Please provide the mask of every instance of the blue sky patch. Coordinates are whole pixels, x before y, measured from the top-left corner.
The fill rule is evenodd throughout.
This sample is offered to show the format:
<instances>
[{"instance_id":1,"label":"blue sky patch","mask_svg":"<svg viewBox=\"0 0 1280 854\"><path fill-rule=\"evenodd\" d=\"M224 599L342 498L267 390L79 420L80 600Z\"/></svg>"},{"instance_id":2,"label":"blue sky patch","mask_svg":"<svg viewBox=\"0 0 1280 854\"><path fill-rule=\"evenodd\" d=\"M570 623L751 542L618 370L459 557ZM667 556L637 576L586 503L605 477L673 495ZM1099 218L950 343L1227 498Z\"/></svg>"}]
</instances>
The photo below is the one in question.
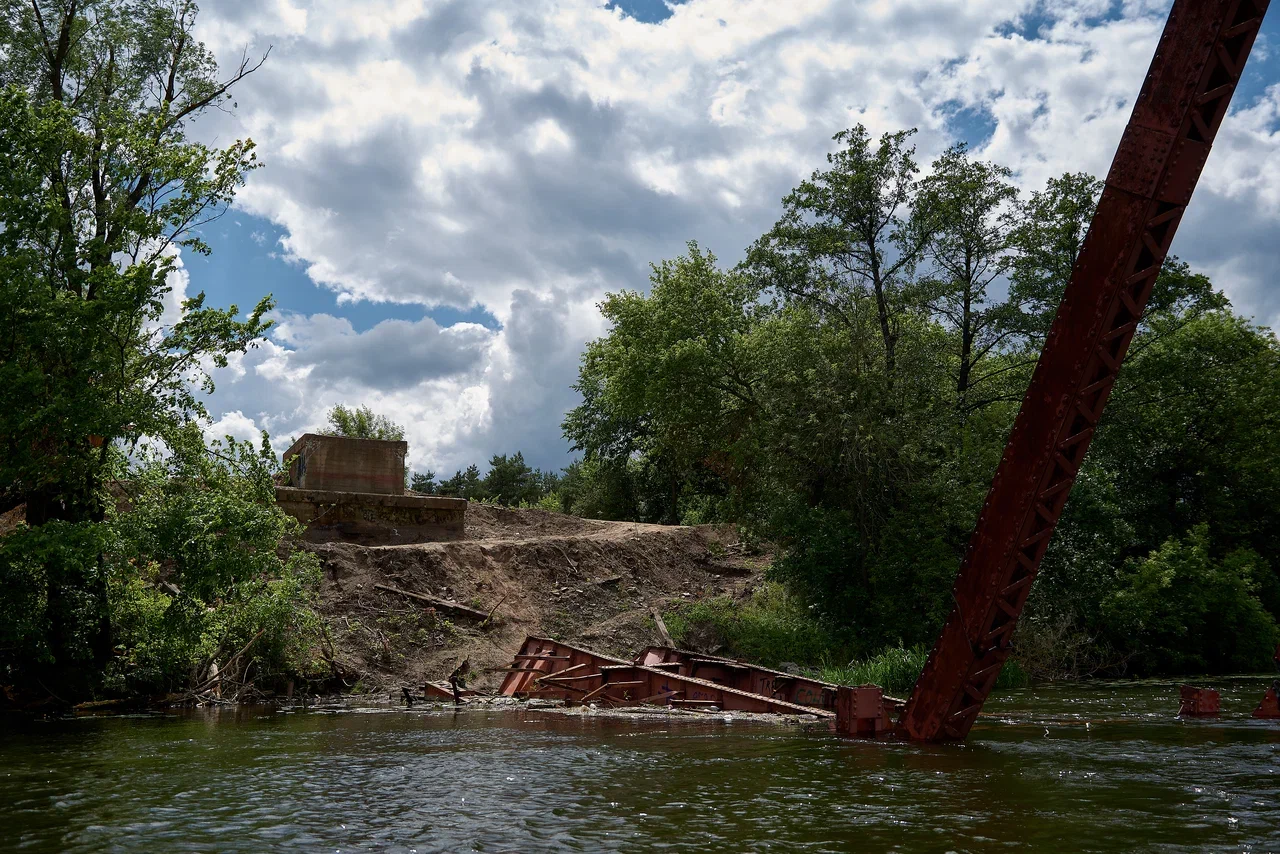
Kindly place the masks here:
<instances>
[{"instance_id":1,"label":"blue sky patch","mask_svg":"<svg viewBox=\"0 0 1280 854\"><path fill-rule=\"evenodd\" d=\"M672 11L664 0L614 0L605 4L607 9L619 9L625 14L645 23L659 23L672 15ZM679 4L683 0L672 0L674 4Z\"/></svg>"},{"instance_id":2,"label":"blue sky patch","mask_svg":"<svg viewBox=\"0 0 1280 854\"><path fill-rule=\"evenodd\" d=\"M285 231L264 218L233 211L201 229L201 235L213 250L208 257L189 252L183 254L183 261L190 277L188 296L204 290L209 305L218 306L238 305L242 311L251 308L263 295L273 294L279 311L307 315L322 313L348 319L357 333L367 331L383 320L396 319L416 321L427 315L444 328L459 322L477 323L496 330L501 326L495 317L478 305L465 309L442 306L429 309L422 305L361 300L339 303L335 292L313 282L301 265L283 259L280 241Z\"/></svg>"}]
</instances>

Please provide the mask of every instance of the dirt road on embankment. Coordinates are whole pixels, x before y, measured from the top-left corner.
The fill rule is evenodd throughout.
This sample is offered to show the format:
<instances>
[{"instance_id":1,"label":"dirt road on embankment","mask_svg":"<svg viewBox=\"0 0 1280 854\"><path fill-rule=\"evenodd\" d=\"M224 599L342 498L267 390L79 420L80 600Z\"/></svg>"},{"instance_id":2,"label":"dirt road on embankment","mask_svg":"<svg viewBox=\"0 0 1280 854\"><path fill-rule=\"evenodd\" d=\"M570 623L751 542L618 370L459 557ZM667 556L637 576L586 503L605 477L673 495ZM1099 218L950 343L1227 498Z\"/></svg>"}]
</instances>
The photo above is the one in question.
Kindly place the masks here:
<instances>
[{"instance_id":1,"label":"dirt road on embankment","mask_svg":"<svg viewBox=\"0 0 1280 854\"><path fill-rule=\"evenodd\" d=\"M329 619L333 659L346 682L368 691L393 690L444 678L464 659L471 663L474 688L495 688L525 636L536 633L625 658L661 638L650 613L709 596L745 594L759 579L767 559L740 555L731 526L682 527L596 521L537 510L515 510L472 503L467 509L465 539L451 542L389 546L364 546L336 543L312 546L323 562L322 610ZM456 609L438 607L384 588L433 596L494 617L489 623Z\"/></svg>"}]
</instances>

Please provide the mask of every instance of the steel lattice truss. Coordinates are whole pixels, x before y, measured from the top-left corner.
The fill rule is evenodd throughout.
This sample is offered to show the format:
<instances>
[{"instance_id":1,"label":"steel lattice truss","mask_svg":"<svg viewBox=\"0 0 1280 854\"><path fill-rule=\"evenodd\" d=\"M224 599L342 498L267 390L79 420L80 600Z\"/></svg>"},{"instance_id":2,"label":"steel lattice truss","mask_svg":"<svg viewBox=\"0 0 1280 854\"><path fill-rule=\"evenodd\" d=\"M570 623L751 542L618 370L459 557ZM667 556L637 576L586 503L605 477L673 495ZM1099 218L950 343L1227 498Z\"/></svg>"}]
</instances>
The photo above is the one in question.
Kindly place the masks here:
<instances>
[{"instance_id":1,"label":"steel lattice truss","mask_svg":"<svg viewBox=\"0 0 1280 854\"><path fill-rule=\"evenodd\" d=\"M1176 0L1107 179L1105 188L980 515L954 588L955 604L898 724L901 735L922 740L962 739L968 733L1009 654L1012 634L1163 262L1250 53L1269 0Z\"/></svg>"}]
</instances>

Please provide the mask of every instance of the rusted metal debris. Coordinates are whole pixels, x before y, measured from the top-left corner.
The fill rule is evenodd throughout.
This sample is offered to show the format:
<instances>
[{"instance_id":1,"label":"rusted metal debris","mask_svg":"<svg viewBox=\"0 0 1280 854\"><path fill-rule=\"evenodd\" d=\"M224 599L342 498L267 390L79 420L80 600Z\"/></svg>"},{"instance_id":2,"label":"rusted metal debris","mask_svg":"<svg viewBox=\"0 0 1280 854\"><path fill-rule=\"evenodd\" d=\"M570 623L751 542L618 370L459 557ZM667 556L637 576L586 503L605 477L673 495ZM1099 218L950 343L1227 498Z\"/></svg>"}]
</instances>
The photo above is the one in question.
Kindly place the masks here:
<instances>
[{"instance_id":1,"label":"rusted metal debris","mask_svg":"<svg viewBox=\"0 0 1280 854\"><path fill-rule=\"evenodd\" d=\"M1220 713L1220 694L1216 689L1204 688L1188 685L1182 685L1180 691L1180 703L1179 716L1186 717L1214 717Z\"/></svg>"},{"instance_id":2,"label":"rusted metal debris","mask_svg":"<svg viewBox=\"0 0 1280 854\"><path fill-rule=\"evenodd\" d=\"M807 677L766 668L733 659L662 646L649 646L635 658L635 664L667 670L677 675L701 678L729 686L738 690L762 695L795 704L835 711L838 685Z\"/></svg>"},{"instance_id":3,"label":"rusted metal debris","mask_svg":"<svg viewBox=\"0 0 1280 854\"><path fill-rule=\"evenodd\" d=\"M1010 641L1043 557L1174 236L1243 71L1270 0L1175 0L1156 52L1117 151L1100 200L973 533L954 588L955 605L917 683L898 726L904 736L921 740L964 739L1011 652Z\"/></svg>"},{"instance_id":4,"label":"rusted metal debris","mask_svg":"<svg viewBox=\"0 0 1280 854\"><path fill-rule=\"evenodd\" d=\"M1272 719L1280 718L1280 681L1276 681L1268 688L1258 706L1252 713L1252 717Z\"/></svg>"},{"instance_id":5,"label":"rusted metal debris","mask_svg":"<svg viewBox=\"0 0 1280 854\"><path fill-rule=\"evenodd\" d=\"M452 685L448 681L439 680L425 683L422 687L424 697L430 700L445 700L457 703L459 698L464 699L479 696L477 691L460 687L456 696Z\"/></svg>"},{"instance_id":6,"label":"rusted metal debris","mask_svg":"<svg viewBox=\"0 0 1280 854\"><path fill-rule=\"evenodd\" d=\"M645 705L655 705L699 711L733 711L813 716L826 721L835 732L871 738L892 733L892 717L901 711L904 701L884 696L879 686L846 687L723 657L663 646L648 646L630 662L544 637L530 636L525 640L507 672L499 693L508 696L560 699L569 704L597 704L615 708Z\"/></svg>"},{"instance_id":7,"label":"rusted metal debris","mask_svg":"<svg viewBox=\"0 0 1280 854\"><path fill-rule=\"evenodd\" d=\"M891 731L894 725L889 712L897 713L902 709L903 701L885 697L879 686L866 685L856 687L838 686L836 713L836 731L847 736L876 737Z\"/></svg>"},{"instance_id":8,"label":"rusted metal debris","mask_svg":"<svg viewBox=\"0 0 1280 854\"><path fill-rule=\"evenodd\" d=\"M600 685L600 668L604 666L629 664L625 660L599 654L544 637L528 636L515 658L498 692L503 695L569 700L579 698ZM557 676L556 681L544 681L547 676Z\"/></svg>"}]
</instances>

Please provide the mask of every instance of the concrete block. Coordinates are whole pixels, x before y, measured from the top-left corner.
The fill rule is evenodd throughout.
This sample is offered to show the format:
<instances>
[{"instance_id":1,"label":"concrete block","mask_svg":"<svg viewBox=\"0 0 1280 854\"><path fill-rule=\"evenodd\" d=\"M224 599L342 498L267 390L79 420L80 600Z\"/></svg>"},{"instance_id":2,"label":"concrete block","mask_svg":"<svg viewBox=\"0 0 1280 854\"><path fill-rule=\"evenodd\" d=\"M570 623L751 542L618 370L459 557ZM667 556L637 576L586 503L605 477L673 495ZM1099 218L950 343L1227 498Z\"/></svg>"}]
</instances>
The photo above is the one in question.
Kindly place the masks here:
<instances>
[{"instance_id":1,"label":"concrete block","mask_svg":"<svg viewBox=\"0 0 1280 854\"><path fill-rule=\"evenodd\" d=\"M342 492L394 495L404 495L405 462L407 443L403 441L361 439L308 433L299 438L282 456L285 461L290 460L288 486L303 489Z\"/></svg>"}]
</instances>

